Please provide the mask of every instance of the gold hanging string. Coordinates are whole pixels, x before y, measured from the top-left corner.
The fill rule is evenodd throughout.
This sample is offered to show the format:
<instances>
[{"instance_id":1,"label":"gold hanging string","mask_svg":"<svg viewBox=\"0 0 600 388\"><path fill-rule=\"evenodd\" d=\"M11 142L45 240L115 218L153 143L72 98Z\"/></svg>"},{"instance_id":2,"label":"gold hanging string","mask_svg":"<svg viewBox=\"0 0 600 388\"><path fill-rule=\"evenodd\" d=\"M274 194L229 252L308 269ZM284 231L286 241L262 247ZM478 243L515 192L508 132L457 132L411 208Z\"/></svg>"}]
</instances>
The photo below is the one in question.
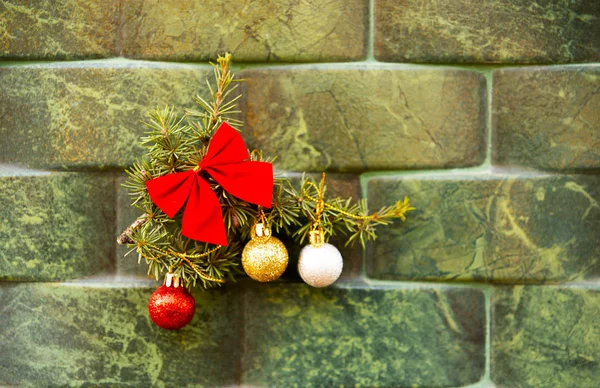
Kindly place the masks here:
<instances>
[{"instance_id":1,"label":"gold hanging string","mask_svg":"<svg viewBox=\"0 0 600 388\"><path fill-rule=\"evenodd\" d=\"M139 254L143 257L148 260L157 260L156 258L147 256L147 255L142 252L141 249L138 248L137 250Z\"/></svg>"},{"instance_id":2,"label":"gold hanging string","mask_svg":"<svg viewBox=\"0 0 600 388\"><path fill-rule=\"evenodd\" d=\"M267 239L271 237L271 231L269 223L267 218L263 210L262 206L258 206L258 213L257 217L252 225L250 235L252 240L258 237L266 237ZM262 231L261 236L258 236L258 225L262 225Z\"/></svg>"},{"instance_id":3,"label":"gold hanging string","mask_svg":"<svg viewBox=\"0 0 600 388\"><path fill-rule=\"evenodd\" d=\"M150 248L156 251L162 255L167 256L171 255L176 257L183 261L187 262L197 274L199 276L203 279L209 281L220 283L225 283L225 280L212 277L201 270L193 263L189 260L208 256L216 251L222 247L218 246L201 254L197 254L193 255L177 252L171 249L167 251L162 250L158 247L150 245ZM152 258L144 254L140 248L142 247L138 245L138 253L143 257L149 260L157 260L154 258Z\"/></svg>"},{"instance_id":4,"label":"gold hanging string","mask_svg":"<svg viewBox=\"0 0 600 388\"><path fill-rule=\"evenodd\" d=\"M326 175L327 174L323 173L319 188L315 183L309 181L305 181L302 187L302 193L304 197L313 202L317 203L316 210L316 218L320 219L321 215L325 208L333 210L348 217L356 219L365 220L370 220L376 218L376 214L372 215L363 216L350 213L344 210L334 206L326 203L323 199L324 191L324 184ZM312 197L305 186L308 186L314 189L318 196L318 198Z\"/></svg>"},{"instance_id":5,"label":"gold hanging string","mask_svg":"<svg viewBox=\"0 0 600 388\"><path fill-rule=\"evenodd\" d=\"M267 219L264 212L263 207L259 205L258 208L258 217L256 221L254 227L258 223L263 223L267 226ZM262 162L263 158L262 157L262 153L259 149L255 149L251 151L250 155L250 159L251 161L255 161Z\"/></svg>"},{"instance_id":6,"label":"gold hanging string","mask_svg":"<svg viewBox=\"0 0 600 388\"><path fill-rule=\"evenodd\" d=\"M254 227L258 223L263 223L267 228L268 226L267 218L264 212L263 207L259 205L258 208L258 217L256 221ZM257 149L255 149L251 151L250 155L250 159L251 161L255 161L262 162L263 158L262 153L263 152Z\"/></svg>"},{"instance_id":7,"label":"gold hanging string","mask_svg":"<svg viewBox=\"0 0 600 388\"><path fill-rule=\"evenodd\" d=\"M258 216L257 223L260 223L258 222L265 224L265 226L268 226L268 224L266 216L262 207L263 206L258 206Z\"/></svg>"},{"instance_id":8,"label":"gold hanging string","mask_svg":"<svg viewBox=\"0 0 600 388\"><path fill-rule=\"evenodd\" d=\"M316 218L319 223L326 204L323 198L325 189L325 173L323 172L319 187L317 190L318 196L318 198L316 208ZM314 184L312 185L316 188Z\"/></svg>"},{"instance_id":9,"label":"gold hanging string","mask_svg":"<svg viewBox=\"0 0 600 388\"><path fill-rule=\"evenodd\" d=\"M187 262L202 279L209 281L220 283L222 284L225 283L225 280L212 277L202 271L184 255L174 252L174 255L184 261Z\"/></svg>"},{"instance_id":10,"label":"gold hanging string","mask_svg":"<svg viewBox=\"0 0 600 388\"><path fill-rule=\"evenodd\" d=\"M170 249L169 252L170 253L178 257L183 256L189 259L193 259L205 257L211 254L221 248L220 244L214 248L210 250L204 252L200 254L191 255L177 252Z\"/></svg>"},{"instance_id":11,"label":"gold hanging string","mask_svg":"<svg viewBox=\"0 0 600 388\"><path fill-rule=\"evenodd\" d=\"M316 248L320 248L325 242L325 237L324 230L321 224L322 217L325 207L325 202L323 198L325 189L325 173L323 173L321 181L319 187L310 182L317 192L318 197L315 202L316 202L315 217L312 221L311 228L309 234L309 241L312 246ZM303 186L303 192L307 193Z\"/></svg>"},{"instance_id":12,"label":"gold hanging string","mask_svg":"<svg viewBox=\"0 0 600 388\"><path fill-rule=\"evenodd\" d=\"M268 222L267 216L266 216L262 206L258 205L258 214L253 226L252 227L252 232L251 236L256 233L256 226L260 223L262 223L267 231L268 231L266 235L270 238L270 226ZM250 154L250 160L255 161L262 162L263 158L262 151L257 149L253 149Z\"/></svg>"}]
</instances>

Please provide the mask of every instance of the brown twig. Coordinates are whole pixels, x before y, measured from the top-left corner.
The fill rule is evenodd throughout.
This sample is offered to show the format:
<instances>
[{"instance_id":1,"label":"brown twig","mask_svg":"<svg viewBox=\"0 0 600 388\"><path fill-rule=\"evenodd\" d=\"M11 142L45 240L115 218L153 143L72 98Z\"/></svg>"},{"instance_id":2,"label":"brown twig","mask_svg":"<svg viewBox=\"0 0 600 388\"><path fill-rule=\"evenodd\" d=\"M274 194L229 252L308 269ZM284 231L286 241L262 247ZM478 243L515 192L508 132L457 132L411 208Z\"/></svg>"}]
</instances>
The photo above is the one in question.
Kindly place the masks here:
<instances>
[{"instance_id":1,"label":"brown twig","mask_svg":"<svg viewBox=\"0 0 600 388\"><path fill-rule=\"evenodd\" d=\"M117 243L122 245L125 244L131 244L135 243L131 237L134 231L145 223L149 219L147 215L144 215L136 220L121 233L117 239Z\"/></svg>"}]
</instances>

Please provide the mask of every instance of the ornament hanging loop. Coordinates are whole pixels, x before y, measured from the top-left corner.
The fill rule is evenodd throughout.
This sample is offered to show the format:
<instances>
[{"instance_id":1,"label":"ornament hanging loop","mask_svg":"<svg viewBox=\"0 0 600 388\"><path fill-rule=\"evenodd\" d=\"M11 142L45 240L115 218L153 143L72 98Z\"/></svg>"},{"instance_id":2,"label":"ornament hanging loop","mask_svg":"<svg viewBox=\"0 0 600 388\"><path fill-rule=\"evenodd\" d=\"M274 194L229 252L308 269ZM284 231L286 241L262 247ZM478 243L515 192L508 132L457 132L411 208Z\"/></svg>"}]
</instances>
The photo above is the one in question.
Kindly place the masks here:
<instances>
[{"instance_id":1,"label":"ornament hanging loop","mask_svg":"<svg viewBox=\"0 0 600 388\"><path fill-rule=\"evenodd\" d=\"M319 223L325 207L324 195L325 189L325 179L326 175L323 171L319 187L318 194L318 201L316 205L316 218Z\"/></svg>"},{"instance_id":2,"label":"ornament hanging loop","mask_svg":"<svg viewBox=\"0 0 600 388\"><path fill-rule=\"evenodd\" d=\"M317 225L313 224L309 233L309 241L312 247L319 248L325 243L325 236L323 228L319 225Z\"/></svg>"},{"instance_id":3,"label":"ornament hanging loop","mask_svg":"<svg viewBox=\"0 0 600 388\"><path fill-rule=\"evenodd\" d=\"M253 161L257 161L261 162L263 161L262 152L257 149L254 149L250 154L250 160Z\"/></svg>"}]
</instances>

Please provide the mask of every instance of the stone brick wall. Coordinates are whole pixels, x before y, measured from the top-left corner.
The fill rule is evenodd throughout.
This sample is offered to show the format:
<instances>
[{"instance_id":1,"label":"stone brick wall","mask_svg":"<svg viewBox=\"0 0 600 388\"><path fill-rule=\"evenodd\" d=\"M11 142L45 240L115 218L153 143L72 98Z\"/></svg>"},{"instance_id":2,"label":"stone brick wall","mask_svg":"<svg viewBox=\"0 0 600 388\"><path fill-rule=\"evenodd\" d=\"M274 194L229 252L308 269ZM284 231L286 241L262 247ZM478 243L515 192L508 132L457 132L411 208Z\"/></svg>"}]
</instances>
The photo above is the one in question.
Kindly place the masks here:
<instances>
[{"instance_id":1,"label":"stone brick wall","mask_svg":"<svg viewBox=\"0 0 600 388\"><path fill-rule=\"evenodd\" d=\"M0 386L246 386L595 387L600 385L600 176L600 1L469 0L193 1L0 0L0 338ZM408 194L417 208L406 221L381 232L381 237L365 251L346 247L344 277L333 287L319 291L301 284L292 264L281 282L265 286L247 281L212 292L196 292L197 314L191 324L179 332L166 332L152 325L146 310L147 299L157 284L145 278L144 267L114 243L115 235L135 217L122 183L122 170L141 154L137 144L146 110L163 104L192 107L191 95L204 92L204 80L211 72L204 62L227 50L233 53L239 75L245 79L243 106L247 144L279 156L276 167L291 172L328 170L335 193L367 197L374 208Z\"/></svg>"}]
</instances>

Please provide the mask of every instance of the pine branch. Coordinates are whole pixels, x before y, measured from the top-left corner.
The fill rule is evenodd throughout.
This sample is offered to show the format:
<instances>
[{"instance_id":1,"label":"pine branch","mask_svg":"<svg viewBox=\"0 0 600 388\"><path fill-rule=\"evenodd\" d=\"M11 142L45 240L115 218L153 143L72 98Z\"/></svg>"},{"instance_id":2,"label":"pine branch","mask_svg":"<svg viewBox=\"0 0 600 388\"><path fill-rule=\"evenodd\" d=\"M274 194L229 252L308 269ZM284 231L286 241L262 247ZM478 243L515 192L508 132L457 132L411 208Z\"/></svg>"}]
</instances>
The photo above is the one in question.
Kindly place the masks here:
<instances>
[{"instance_id":1,"label":"pine branch","mask_svg":"<svg viewBox=\"0 0 600 388\"><path fill-rule=\"evenodd\" d=\"M236 102L242 97L241 94L228 101L228 97L236 90L238 85L231 86L232 83L239 82L229 68L231 56L228 52L224 57L219 57L217 61L218 65L213 65L214 69L214 75L216 82L216 90L214 91L209 82L207 83L211 94L211 102L206 101L203 97L198 95L194 97L195 101L204 111L191 110L187 110L186 113L189 117L194 117L201 118L203 125L195 124L199 138L204 139L211 139L221 122L225 121L233 127L239 130L239 127L244 123L232 117L241 111L235 110Z\"/></svg>"},{"instance_id":2,"label":"pine branch","mask_svg":"<svg viewBox=\"0 0 600 388\"><path fill-rule=\"evenodd\" d=\"M323 214L319 217L317 213L317 205L319 201L319 194L324 197L327 187L324 183L325 174L323 174L323 187L321 191L315 181L304 176L302 180L301 193L292 192L292 196L299 195L300 208L302 213L310 222L306 223L293 234L299 244L307 240L313 222L318 222L323 229L326 241L332 236L339 234L344 235L350 235L345 245L353 245L358 239L364 250L367 241L377 239L376 227L389 225L394 217L406 220L406 214L414 209L407 198L402 201L398 201L395 205L384 207L372 214L368 213L367 199L362 199L357 203L353 204L351 198L345 199L338 197L330 199L323 198L324 204ZM314 189L309 191L306 187Z\"/></svg>"},{"instance_id":3,"label":"pine branch","mask_svg":"<svg viewBox=\"0 0 600 388\"><path fill-rule=\"evenodd\" d=\"M124 186L128 188L134 205L144 213L121 234L117 240L120 244L126 244L138 252L139 260L144 259L149 266L148 273L158 279L162 273L172 270L181 277L187 287L200 283L205 288L221 284L224 279L232 280L234 275L239 273L237 255L242 250L236 243L224 248L209 247L181 236L181 213L172 220L153 204L149 197L146 186L146 181L166 174L192 169L201 161L206 152L206 148L217 127L225 118L237 113L234 108L238 97L230 98L237 85L231 86L235 78L229 69L230 55L218 58L218 64L214 65L215 87L209 86L211 93L211 103L199 96L195 98L204 112L192 111L179 118L171 106L151 111L149 120L143 124L148 128L141 142L147 153L145 158L135 163L127 172L129 178ZM240 225L245 227L251 215L237 202L242 202L223 195L222 189L209 178L209 183L217 194L224 206L234 210L231 214L243 221ZM200 117L202 122L189 120L194 117ZM226 120L231 123L239 125L238 120ZM234 231L233 224L228 229Z\"/></svg>"}]
</instances>

